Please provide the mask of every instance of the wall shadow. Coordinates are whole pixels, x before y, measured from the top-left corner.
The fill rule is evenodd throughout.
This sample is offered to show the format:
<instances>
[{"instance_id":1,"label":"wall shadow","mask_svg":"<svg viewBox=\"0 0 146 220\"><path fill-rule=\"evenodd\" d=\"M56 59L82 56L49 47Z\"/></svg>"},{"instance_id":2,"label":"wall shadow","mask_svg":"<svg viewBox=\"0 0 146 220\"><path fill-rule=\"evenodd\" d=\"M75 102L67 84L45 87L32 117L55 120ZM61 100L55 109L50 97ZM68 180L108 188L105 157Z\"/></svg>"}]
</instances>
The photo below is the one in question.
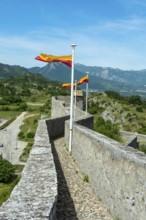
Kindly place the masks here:
<instances>
[{"instance_id":1,"label":"wall shadow","mask_svg":"<svg viewBox=\"0 0 146 220\"><path fill-rule=\"evenodd\" d=\"M59 220L78 220L77 215L75 208L74 203L71 197L71 196L63 171L59 158L58 154L55 148L54 141L55 140L51 140L52 152L54 157L54 161L57 173L58 185L58 196L56 208L56 219Z\"/></svg>"}]
</instances>

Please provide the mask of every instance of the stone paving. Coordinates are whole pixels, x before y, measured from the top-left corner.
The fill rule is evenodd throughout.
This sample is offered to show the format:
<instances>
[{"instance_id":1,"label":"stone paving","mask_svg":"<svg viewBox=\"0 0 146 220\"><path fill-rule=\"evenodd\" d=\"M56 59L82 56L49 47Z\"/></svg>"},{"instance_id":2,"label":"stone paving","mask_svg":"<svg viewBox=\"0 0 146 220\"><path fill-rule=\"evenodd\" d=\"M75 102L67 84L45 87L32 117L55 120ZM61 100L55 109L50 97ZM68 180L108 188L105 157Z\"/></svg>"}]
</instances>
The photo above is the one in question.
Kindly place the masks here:
<instances>
[{"instance_id":1,"label":"stone paving","mask_svg":"<svg viewBox=\"0 0 146 220\"><path fill-rule=\"evenodd\" d=\"M67 150L64 143L64 138L61 138L56 140L52 143L53 149L54 158L57 171L58 179L58 191L57 214L57 220L113 220L112 216L106 208L101 201L94 193L91 188L89 183L84 180L84 176L79 169L75 163L72 157Z\"/></svg>"}]
</instances>

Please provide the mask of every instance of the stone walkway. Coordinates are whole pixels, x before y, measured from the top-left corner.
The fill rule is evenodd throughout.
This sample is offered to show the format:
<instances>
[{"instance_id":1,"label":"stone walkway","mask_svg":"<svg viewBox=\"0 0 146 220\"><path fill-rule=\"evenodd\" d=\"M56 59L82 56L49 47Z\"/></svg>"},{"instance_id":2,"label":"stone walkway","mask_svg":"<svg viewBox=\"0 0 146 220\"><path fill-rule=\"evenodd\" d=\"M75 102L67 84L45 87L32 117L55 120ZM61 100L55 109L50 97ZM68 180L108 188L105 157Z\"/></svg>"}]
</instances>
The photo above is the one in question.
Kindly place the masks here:
<instances>
[{"instance_id":1,"label":"stone walkway","mask_svg":"<svg viewBox=\"0 0 146 220\"><path fill-rule=\"evenodd\" d=\"M56 140L52 143L53 149L54 158L56 166L58 177L58 183L59 181L58 190L57 215L57 220L113 220L112 216L110 214L101 201L94 193L90 188L90 184L84 181L84 176L76 165L73 159L68 152L65 147L64 141L64 137Z\"/></svg>"}]
</instances>

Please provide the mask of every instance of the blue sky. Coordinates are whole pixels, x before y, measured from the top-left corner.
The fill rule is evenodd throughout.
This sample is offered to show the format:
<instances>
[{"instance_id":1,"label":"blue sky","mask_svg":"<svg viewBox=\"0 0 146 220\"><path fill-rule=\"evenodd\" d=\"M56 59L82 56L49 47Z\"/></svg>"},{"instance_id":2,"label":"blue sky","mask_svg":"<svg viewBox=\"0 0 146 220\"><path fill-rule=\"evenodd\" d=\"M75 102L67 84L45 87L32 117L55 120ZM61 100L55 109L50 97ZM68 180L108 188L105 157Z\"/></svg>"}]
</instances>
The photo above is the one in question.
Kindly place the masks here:
<instances>
[{"instance_id":1,"label":"blue sky","mask_svg":"<svg viewBox=\"0 0 146 220\"><path fill-rule=\"evenodd\" d=\"M132 69L135 70L146 69L146 0L92 0L88 1L78 0L0 0L0 52L0 63L3 63L11 65L20 65L25 67L42 66L47 64L33 59L42 52L47 54L60 55L66 55L71 54L71 44L76 42L77 46L75 52L75 63L80 63L89 66L97 66L118 68L126 70Z\"/></svg>"}]
</instances>

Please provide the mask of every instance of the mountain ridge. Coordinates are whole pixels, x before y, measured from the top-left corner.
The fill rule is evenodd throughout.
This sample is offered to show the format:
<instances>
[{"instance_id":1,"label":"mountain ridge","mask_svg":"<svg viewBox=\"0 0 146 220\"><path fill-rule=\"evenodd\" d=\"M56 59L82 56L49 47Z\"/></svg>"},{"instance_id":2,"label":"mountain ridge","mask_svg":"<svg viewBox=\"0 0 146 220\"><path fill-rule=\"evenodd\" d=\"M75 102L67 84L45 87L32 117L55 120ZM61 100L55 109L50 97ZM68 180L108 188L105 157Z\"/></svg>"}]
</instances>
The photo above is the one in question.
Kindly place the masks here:
<instances>
[{"instance_id":1,"label":"mountain ridge","mask_svg":"<svg viewBox=\"0 0 146 220\"><path fill-rule=\"evenodd\" d=\"M86 66L82 64L75 64L75 75L73 79L78 80L86 75L87 72L89 72L89 89L92 90L100 91L111 90L119 91L119 88L121 93L130 94L134 92L136 93L141 89L143 94L144 89L143 85L137 86L137 83L132 84L129 79L128 77L127 80L125 75L125 79L121 80L120 81L120 77L116 79L115 75L116 75L115 71L113 77L107 75L107 77L106 78L106 72L104 77L103 75L103 70L105 70L106 69L102 67L98 67L94 66L95 67ZM42 74L46 77L52 80L57 80L61 81L65 83L69 83L70 82L71 74L71 69L63 64L57 63L48 63L47 65L41 68L41 67L30 68L29 71L34 72L39 71L37 72ZM85 89L85 85L82 85L80 88ZM145 84L146 82L146 76L145 78ZM111 68L110 68L108 69L115 70ZM94 71L97 70L97 72ZM143 79L142 82L144 81Z\"/></svg>"},{"instance_id":2,"label":"mountain ridge","mask_svg":"<svg viewBox=\"0 0 146 220\"><path fill-rule=\"evenodd\" d=\"M88 71L89 73L89 90L92 91L101 91L112 90L117 91L125 95L137 94L143 96L145 96L146 92L146 70L135 71L133 70L124 71L117 68L115 69L110 67L88 66L83 65L84 64L79 64L75 64L75 74L74 79L78 81L81 78L85 76ZM5 64L0 64L0 78L2 79L11 77L24 73L39 73L51 80L58 81L59 81L63 83L70 83L71 79L71 68L61 63L49 63L43 67L37 67L39 66L33 67L28 69L20 66L14 65L16 66L12 66ZM84 84L80 86L81 89L85 89L86 84Z\"/></svg>"},{"instance_id":3,"label":"mountain ridge","mask_svg":"<svg viewBox=\"0 0 146 220\"><path fill-rule=\"evenodd\" d=\"M91 74L89 75L94 75L102 77L103 79L107 79L112 81L113 80L120 82L128 83L130 82L132 78L132 83L129 84L132 84L142 86L146 85L146 69L140 70L122 70L118 68L106 67L90 66L86 66L81 64L77 64L76 63L75 68L80 71L88 72Z\"/></svg>"}]
</instances>

